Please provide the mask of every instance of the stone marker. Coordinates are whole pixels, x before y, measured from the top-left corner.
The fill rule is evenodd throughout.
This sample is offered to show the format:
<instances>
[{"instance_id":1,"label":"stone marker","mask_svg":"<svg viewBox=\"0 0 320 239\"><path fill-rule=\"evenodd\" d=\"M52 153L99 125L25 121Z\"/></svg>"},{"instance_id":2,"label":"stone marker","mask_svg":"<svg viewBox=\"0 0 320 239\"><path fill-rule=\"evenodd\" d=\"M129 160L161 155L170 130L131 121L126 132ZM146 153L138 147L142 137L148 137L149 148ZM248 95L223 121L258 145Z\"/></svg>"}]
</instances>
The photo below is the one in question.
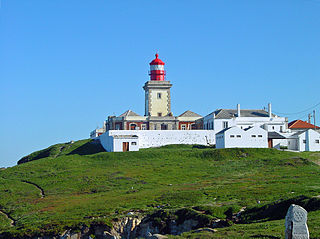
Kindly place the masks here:
<instances>
[{"instance_id":1,"label":"stone marker","mask_svg":"<svg viewBox=\"0 0 320 239\"><path fill-rule=\"evenodd\" d=\"M303 208L300 206L293 204L289 207L285 219L285 228L286 226L285 233L285 238L288 239L309 239L309 233L307 225L307 211Z\"/></svg>"}]
</instances>

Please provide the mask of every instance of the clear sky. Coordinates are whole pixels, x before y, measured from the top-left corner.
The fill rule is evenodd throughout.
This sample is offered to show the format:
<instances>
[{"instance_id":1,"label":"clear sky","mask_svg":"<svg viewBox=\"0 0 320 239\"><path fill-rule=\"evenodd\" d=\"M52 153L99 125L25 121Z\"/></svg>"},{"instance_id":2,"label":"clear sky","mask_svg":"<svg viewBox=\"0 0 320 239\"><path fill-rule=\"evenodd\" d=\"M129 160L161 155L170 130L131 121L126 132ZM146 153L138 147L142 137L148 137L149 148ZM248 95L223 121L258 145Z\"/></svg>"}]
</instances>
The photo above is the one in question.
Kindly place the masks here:
<instances>
[{"instance_id":1,"label":"clear sky","mask_svg":"<svg viewBox=\"0 0 320 239\"><path fill-rule=\"evenodd\" d=\"M172 112L178 115L189 109L204 116L218 108L235 108L238 102L242 108L261 109L271 102L274 111L281 112L281 116L288 116L289 120L300 119L306 120L308 113L315 109L320 120L320 106L312 107L320 102L319 92L320 64L320 0L203 0L199 1L175 0L152 1L148 0L125 1L89 0L0 0L0 115L0 166L13 166L22 156L57 143L87 138L92 130L101 125L108 115L114 114L118 115L129 109L144 115L144 94L142 86L148 79L149 62L153 59L156 51L166 64L167 78L172 84Z\"/></svg>"}]
</instances>

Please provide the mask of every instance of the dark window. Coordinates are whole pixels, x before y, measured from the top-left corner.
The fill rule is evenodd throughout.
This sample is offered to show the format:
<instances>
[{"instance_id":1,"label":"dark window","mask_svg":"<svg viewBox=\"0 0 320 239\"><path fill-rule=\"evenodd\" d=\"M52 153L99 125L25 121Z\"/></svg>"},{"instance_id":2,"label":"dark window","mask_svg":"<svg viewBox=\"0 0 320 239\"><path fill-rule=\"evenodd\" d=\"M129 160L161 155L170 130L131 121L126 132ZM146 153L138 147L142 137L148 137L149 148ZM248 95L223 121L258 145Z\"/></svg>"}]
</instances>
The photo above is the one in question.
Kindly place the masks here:
<instances>
[{"instance_id":1,"label":"dark window","mask_svg":"<svg viewBox=\"0 0 320 239\"><path fill-rule=\"evenodd\" d=\"M256 135L251 135L251 137L256 137Z\"/></svg>"},{"instance_id":2,"label":"dark window","mask_svg":"<svg viewBox=\"0 0 320 239\"><path fill-rule=\"evenodd\" d=\"M237 138L241 138L241 135L237 135Z\"/></svg>"},{"instance_id":3,"label":"dark window","mask_svg":"<svg viewBox=\"0 0 320 239\"><path fill-rule=\"evenodd\" d=\"M160 99L161 99L161 93L157 93L157 98Z\"/></svg>"},{"instance_id":4,"label":"dark window","mask_svg":"<svg viewBox=\"0 0 320 239\"><path fill-rule=\"evenodd\" d=\"M230 138L234 138L236 136L234 135L230 135Z\"/></svg>"},{"instance_id":5,"label":"dark window","mask_svg":"<svg viewBox=\"0 0 320 239\"><path fill-rule=\"evenodd\" d=\"M264 137L262 135L258 135L258 137Z\"/></svg>"},{"instance_id":6,"label":"dark window","mask_svg":"<svg viewBox=\"0 0 320 239\"><path fill-rule=\"evenodd\" d=\"M135 142L131 142L131 145L137 145L137 143Z\"/></svg>"}]
</instances>

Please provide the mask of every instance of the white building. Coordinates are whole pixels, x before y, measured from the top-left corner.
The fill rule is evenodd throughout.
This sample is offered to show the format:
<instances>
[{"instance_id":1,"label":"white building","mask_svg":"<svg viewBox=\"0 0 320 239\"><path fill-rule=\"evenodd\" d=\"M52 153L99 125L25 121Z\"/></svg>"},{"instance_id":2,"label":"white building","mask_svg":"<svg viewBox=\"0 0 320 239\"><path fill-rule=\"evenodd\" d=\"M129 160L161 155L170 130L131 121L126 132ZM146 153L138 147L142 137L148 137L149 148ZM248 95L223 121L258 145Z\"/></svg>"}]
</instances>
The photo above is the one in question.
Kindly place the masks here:
<instances>
[{"instance_id":1,"label":"white building","mask_svg":"<svg viewBox=\"0 0 320 239\"><path fill-rule=\"evenodd\" d=\"M106 122L104 122L104 126L102 128L98 128L90 132L90 137L91 139L95 139L101 135L106 132Z\"/></svg>"},{"instance_id":2,"label":"white building","mask_svg":"<svg viewBox=\"0 0 320 239\"><path fill-rule=\"evenodd\" d=\"M320 151L320 134L314 130L310 129L307 130L302 132L301 131L296 133L295 133L289 137L288 138L288 149L298 151Z\"/></svg>"},{"instance_id":3,"label":"white building","mask_svg":"<svg viewBox=\"0 0 320 239\"><path fill-rule=\"evenodd\" d=\"M203 129L212 130L219 132L224 129L235 126L237 126L242 129L245 129L251 127L258 126L268 131L285 132L287 131L287 126L288 120L284 117L279 117L271 113L271 104L268 105L268 111L262 110L255 110L247 109L241 110L239 103L236 109L219 109L204 117L203 120Z\"/></svg>"},{"instance_id":4,"label":"white building","mask_svg":"<svg viewBox=\"0 0 320 239\"><path fill-rule=\"evenodd\" d=\"M187 144L194 145L192 144L204 145L209 146L214 144L215 140L215 136L214 131L208 130L110 130L105 133L99 136L100 141L105 150L110 152L136 151L140 148L158 147L166 145L175 144Z\"/></svg>"},{"instance_id":5,"label":"white building","mask_svg":"<svg viewBox=\"0 0 320 239\"><path fill-rule=\"evenodd\" d=\"M231 127L224 129L216 134L216 148L268 148L268 132L260 127L256 127L258 126L242 129L236 126L233 127Z\"/></svg>"},{"instance_id":6,"label":"white building","mask_svg":"<svg viewBox=\"0 0 320 239\"><path fill-rule=\"evenodd\" d=\"M101 145L102 145L107 152L118 152L135 151L139 151L139 139L137 135L112 135L104 134L99 137Z\"/></svg>"}]
</instances>

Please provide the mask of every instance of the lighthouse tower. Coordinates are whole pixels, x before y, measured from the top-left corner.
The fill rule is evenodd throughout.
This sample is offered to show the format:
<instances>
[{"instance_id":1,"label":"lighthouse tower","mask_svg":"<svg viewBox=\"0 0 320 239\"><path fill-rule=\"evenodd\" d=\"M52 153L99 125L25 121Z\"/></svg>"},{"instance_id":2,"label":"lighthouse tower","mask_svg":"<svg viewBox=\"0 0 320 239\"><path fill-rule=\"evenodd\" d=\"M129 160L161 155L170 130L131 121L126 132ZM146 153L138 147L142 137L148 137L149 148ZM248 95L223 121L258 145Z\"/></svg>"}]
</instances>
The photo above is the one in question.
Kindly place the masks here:
<instances>
[{"instance_id":1,"label":"lighthouse tower","mask_svg":"<svg viewBox=\"0 0 320 239\"><path fill-rule=\"evenodd\" d=\"M150 80L146 82L143 88L145 91L145 116L155 117L159 117L172 116L171 109L171 104L170 89L172 86L169 81L166 81L165 77L166 73L164 69L165 63L159 59L159 55L157 53L155 56L156 58L150 62L150 70L149 74L150 76Z\"/></svg>"}]
</instances>

